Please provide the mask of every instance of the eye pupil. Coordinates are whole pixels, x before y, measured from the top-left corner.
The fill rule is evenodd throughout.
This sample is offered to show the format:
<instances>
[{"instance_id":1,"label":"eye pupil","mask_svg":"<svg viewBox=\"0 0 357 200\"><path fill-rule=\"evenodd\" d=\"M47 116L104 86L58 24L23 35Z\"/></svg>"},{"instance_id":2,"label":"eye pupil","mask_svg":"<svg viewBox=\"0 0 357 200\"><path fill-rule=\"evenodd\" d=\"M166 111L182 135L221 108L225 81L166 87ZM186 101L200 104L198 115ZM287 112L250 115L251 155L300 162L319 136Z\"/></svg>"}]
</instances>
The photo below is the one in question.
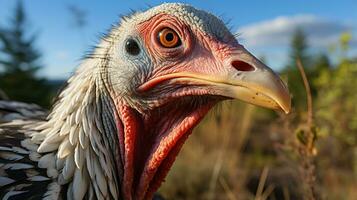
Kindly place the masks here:
<instances>
[{"instance_id":1,"label":"eye pupil","mask_svg":"<svg viewBox=\"0 0 357 200\"><path fill-rule=\"evenodd\" d=\"M158 40L162 47L169 48L173 48L178 47L181 45L181 41L179 35L173 30L169 28L164 28L159 32L157 36Z\"/></svg>"},{"instance_id":2,"label":"eye pupil","mask_svg":"<svg viewBox=\"0 0 357 200\"><path fill-rule=\"evenodd\" d=\"M166 37L166 40L170 42L171 41L175 38L174 37L173 33L167 33L165 39Z\"/></svg>"},{"instance_id":3,"label":"eye pupil","mask_svg":"<svg viewBox=\"0 0 357 200\"><path fill-rule=\"evenodd\" d=\"M132 55L138 55L140 52L140 48L138 44L135 40L131 39L130 39L126 41L125 48L128 53Z\"/></svg>"}]
</instances>

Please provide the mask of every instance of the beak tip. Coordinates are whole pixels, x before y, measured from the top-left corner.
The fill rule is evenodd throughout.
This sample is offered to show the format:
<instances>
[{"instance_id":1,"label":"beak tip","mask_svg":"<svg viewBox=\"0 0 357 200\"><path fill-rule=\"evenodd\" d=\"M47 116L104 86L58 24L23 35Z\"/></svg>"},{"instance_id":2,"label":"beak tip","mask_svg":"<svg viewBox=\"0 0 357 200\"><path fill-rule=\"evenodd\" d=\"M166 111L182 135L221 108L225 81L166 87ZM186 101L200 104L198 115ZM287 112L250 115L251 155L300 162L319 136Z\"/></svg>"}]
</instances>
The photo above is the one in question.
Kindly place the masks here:
<instances>
[{"instance_id":1,"label":"beak tip","mask_svg":"<svg viewBox=\"0 0 357 200\"><path fill-rule=\"evenodd\" d=\"M286 115L291 113L291 108L287 108L289 109L284 109L284 112Z\"/></svg>"},{"instance_id":2,"label":"beak tip","mask_svg":"<svg viewBox=\"0 0 357 200\"><path fill-rule=\"evenodd\" d=\"M281 109L282 110L283 110L285 114L289 114L291 111L291 100L289 97L285 104L280 105Z\"/></svg>"},{"instance_id":3,"label":"beak tip","mask_svg":"<svg viewBox=\"0 0 357 200\"><path fill-rule=\"evenodd\" d=\"M277 93L279 94L274 97L276 98L272 98L275 100L276 105L281 112L282 110L285 114L289 114L291 111L291 97L288 89L286 88L288 87L282 87L284 88ZM285 86L285 84L281 84L284 86Z\"/></svg>"}]
</instances>

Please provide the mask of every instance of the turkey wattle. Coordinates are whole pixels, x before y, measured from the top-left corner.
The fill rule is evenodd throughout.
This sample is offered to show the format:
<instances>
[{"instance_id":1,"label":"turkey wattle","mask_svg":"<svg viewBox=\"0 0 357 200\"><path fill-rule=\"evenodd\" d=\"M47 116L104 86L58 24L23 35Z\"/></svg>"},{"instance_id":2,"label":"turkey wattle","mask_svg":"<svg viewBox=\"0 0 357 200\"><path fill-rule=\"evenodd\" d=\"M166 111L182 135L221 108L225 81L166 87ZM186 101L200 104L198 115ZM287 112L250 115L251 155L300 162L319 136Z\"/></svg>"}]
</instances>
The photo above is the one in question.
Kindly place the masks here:
<instances>
[{"instance_id":1,"label":"turkey wattle","mask_svg":"<svg viewBox=\"0 0 357 200\"><path fill-rule=\"evenodd\" d=\"M29 199L150 199L163 181L181 147L193 129L216 103L226 99L239 99L249 103L290 112L290 97L287 88L277 75L252 55L240 44L220 19L209 13L184 4L168 3L126 17L105 36L91 54L84 60L61 93L47 117L27 117L0 124L0 198ZM2 106L0 112L6 109Z\"/></svg>"}]
</instances>

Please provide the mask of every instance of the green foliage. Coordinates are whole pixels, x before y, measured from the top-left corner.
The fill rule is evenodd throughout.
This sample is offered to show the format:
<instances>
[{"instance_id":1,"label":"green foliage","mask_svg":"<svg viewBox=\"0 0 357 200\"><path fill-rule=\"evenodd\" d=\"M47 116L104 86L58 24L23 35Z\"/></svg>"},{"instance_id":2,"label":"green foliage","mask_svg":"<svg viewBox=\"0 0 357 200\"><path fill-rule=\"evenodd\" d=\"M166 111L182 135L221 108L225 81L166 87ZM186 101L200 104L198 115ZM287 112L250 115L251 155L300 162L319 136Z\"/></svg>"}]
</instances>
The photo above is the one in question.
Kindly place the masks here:
<instances>
[{"instance_id":1,"label":"green foliage","mask_svg":"<svg viewBox=\"0 0 357 200\"><path fill-rule=\"evenodd\" d=\"M301 76L296 64L297 59L301 59L300 60L305 68L305 71L310 84L312 96L314 98L316 97L318 92L318 88L315 84L315 79L321 75L319 74L325 71L325 70L329 71L331 67L330 61L327 55L323 54L318 55L313 57L309 54L308 49L307 39L305 33L301 29L297 29L295 33L292 38L290 50L290 60L283 71L283 75L288 77L288 83L289 89L293 96L293 105L294 109L298 112L304 112L306 109L306 94Z\"/></svg>"},{"instance_id":2,"label":"green foliage","mask_svg":"<svg viewBox=\"0 0 357 200\"><path fill-rule=\"evenodd\" d=\"M293 95L293 102L294 108L300 111L306 109L306 104L305 102L306 96L303 83L298 69L296 65L296 60L299 58L304 66L310 65L309 61L310 59L307 53L308 47L305 34L301 29L297 29L295 32L293 37L291 41L290 58L289 62L283 71L283 73L288 79L288 83L289 89ZM305 71L309 74L310 69Z\"/></svg>"},{"instance_id":3,"label":"green foliage","mask_svg":"<svg viewBox=\"0 0 357 200\"><path fill-rule=\"evenodd\" d=\"M19 0L15 9L14 15L10 20L10 24L7 28L0 27L0 88L8 95L10 99L28 102L37 103L43 106L48 106L50 97L50 88L45 79L37 78L36 74L42 67L39 62L41 55L34 45L36 39L36 35L27 36L27 31L26 16L21 2Z\"/></svg>"},{"instance_id":4,"label":"green foliage","mask_svg":"<svg viewBox=\"0 0 357 200\"><path fill-rule=\"evenodd\" d=\"M330 55L324 54L315 55L308 51L308 44L303 32L298 31L292 40L291 51L291 60L283 71L283 75L288 77L289 88L294 98L294 111L289 115L277 119L276 115L264 109L253 107L253 111L247 112L249 106L235 104L224 104L215 118L209 115L199 126L192 135L184 147L160 192L168 199L254 199L257 185L249 185L254 181L256 176L255 171L259 171L265 166L270 166L268 180L276 187L268 199L304 199L310 186L324 199L352 199L356 196L355 179L357 172L357 158L356 154L357 140L357 59L347 59L347 55L351 39L348 33L342 34L338 45L335 45L335 57L339 58L337 64L330 62ZM311 127L306 125L307 112L306 103L306 94L300 72L296 66L295 58L301 58L311 87L314 119ZM220 161L222 167L214 190L215 198L210 197L210 186L215 168ZM302 159L298 156L305 147L312 159ZM223 148L224 156L220 160L219 153ZM225 137L229 137L227 145L223 145ZM284 196L279 196L280 191L284 191Z\"/></svg>"},{"instance_id":5,"label":"green foliage","mask_svg":"<svg viewBox=\"0 0 357 200\"><path fill-rule=\"evenodd\" d=\"M348 32L343 32L340 36L339 40L332 44L330 44L330 46L329 50L331 54L336 54L338 58L342 61L347 57L347 52L348 52L350 48L350 44L352 40L352 36L351 32L346 31Z\"/></svg>"},{"instance_id":6,"label":"green foliage","mask_svg":"<svg viewBox=\"0 0 357 200\"><path fill-rule=\"evenodd\" d=\"M290 60L289 67L295 67L296 69L296 60L299 59L301 60L303 65L305 65L309 64L310 58L307 51L308 49L307 38L303 30L301 29L296 29L291 41Z\"/></svg>"},{"instance_id":7,"label":"green foliage","mask_svg":"<svg viewBox=\"0 0 357 200\"><path fill-rule=\"evenodd\" d=\"M36 103L43 106L48 106L50 101L50 93L51 87L47 83L46 79L40 79L31 77L27 72L19 71L14 74L12 73L6 73L1 75L0 82L1 87L4 91L11 99L32 103Z\"/></svg>"},{"instance_id":8,"label":"green foliage","mask_svg":"<svg viewBox=\"0 0 357 200\"><path fill-rule=\"evenodd\" d=\"M317 127L314 126L309 130L307 130L300 128L296 130L296 136L298 140L301 144L306 145L308 144L308 137L307 132L310 131L308 132L312 133L313 137L312 138L312 142L315 142L317 139L317 135L318 131Z\"/></svg>"},{"instance_id":9,"label":"green foliage","mask_svg":"<svg viewBox=\"0 0 357 200\"><path fill-rule=\"evenodd\" d=\"M315 81L316 86L320 89L317 101L318 107L319 105L317 114L323 131L322 134L327 135L332 135L344 143L353 146L357 146L357 105L356 107L357 97L356 89L357 81L357 59L349 59L344 56L340 58L340 62L334 69L321 71L320 75ZM351 33L343 33L340 38L339 44L336 49L340 50L340 52L344 52L341 54L346 56L349 49L349 45L352 38Z\"/></svg>"},{"instance_id":10,"label":"green foliage","mask_svg":"<svg viewBox=\"0 0 357 200\"><path fill-rule=\"evenodd\" d=\"M336 69L322 74L316 81L321 87L318 102L319 107L318 116L325 131L326 131L342 140L349 145L357 145L357 105L356 107L357 99L356 87L357 83L357 62L345 60L338 65Z\"/></svg>"},{"instance_id":11,"label":"green foliage","mask_svg":"<svg viewBox=\"0 0 357 200\"><path fill-rule=\"evenodd\" d=\"M352 39L351 33L343 33L340 38L332 47L339 60L338 64L331 63L328 55L324 54L316 55L311 54L306 36L302 30L297 29L291 41L290 59L283 71L283 76L287 77L290 91L293 96L293 105L294 109L293 114L279 118L271 111L236 102L223 104L216 114L214 109L195 131L185 145L160 192L168 199L254 199L255 194L258 183L254 181L263 167L271 166L266 185L274 185L274 191L269 199L302 199L301 188L305 183L300 176L295 149L289 142L296 141L302 146L308 146L309 142L308 132L312 134L312 142L316 144L312 152L316 158L317 184L324 199L354 199L356 195L355 184L355 176L357 172L357 94L356 90L357 80L357 59L346 58ZM4 90L11 99L48 105L50 97L49 93L51 89L46 80L35 76L42 67L39 62L41 55L34 45L36 39L35 35L27 36L26 16L20 2L15 10L15 14L11 20L11 26L6 28L0 26L0 88ZM298 58L302 61L311 87L315 120L313 126L308 129L304 127L297 129L290 129L306 119L306 94L301 76L296 64ZM82 22L78 20L78 26L83 26ZM217 170L218 174L216 180L214 174Z\"/></svg>"},{"instance_id":12,"label":"green foliage","mask_svg":"<svg viewBox=\"0 0 357 200\"><path fill-rule=\"evenodd\" d=\"M346 51L345 52L349 50L349 46L352 39L352 34L349 32L345 32L341 34L340 39L340 44L342 51Z\"/></svg>"}]
</instances>

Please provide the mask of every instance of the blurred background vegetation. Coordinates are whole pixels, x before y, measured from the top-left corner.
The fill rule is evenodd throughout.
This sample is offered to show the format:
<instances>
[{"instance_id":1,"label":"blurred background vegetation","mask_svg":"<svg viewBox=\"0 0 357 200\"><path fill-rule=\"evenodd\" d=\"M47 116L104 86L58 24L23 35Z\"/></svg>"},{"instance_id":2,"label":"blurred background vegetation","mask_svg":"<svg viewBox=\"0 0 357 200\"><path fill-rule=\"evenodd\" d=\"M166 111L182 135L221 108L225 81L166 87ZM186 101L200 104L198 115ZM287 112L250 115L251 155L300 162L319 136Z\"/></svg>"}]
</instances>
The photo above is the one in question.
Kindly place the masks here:
<instances>
[{"instance_id":1,"label":"blurred background vegetation","mask_svg":"<svg viewBox=\"0 0 357 200\"><path fill-rule=\"evenodd\" d=\"M328 53L314 54L309 51L309 43L303 29L297 29L291 39L290 60L280 73L283 79L287 82L293 98L293 112L287 116L239 102L224 102L210 113L189 138L167 178L159 192L167 199L289 199L357 199L357 57L347 57L352 34L346 32L341 35L339 41L332 45ZM0 26L0 98L36 103L50 109L51 101L64 81L50 81L37 75L43 67L40 61L41 53L36 46L36 32L31 32L21 3L19 3L7 26ZM297 59L302 62L312 93L306 92L302 76L297 65ZM76 25L79 29L86 24L79 10L74 7L69 7L76 19ZM309 95L312 99L312 110L308 112L306 100ZM331 62L331 57L338 57L338 62Z\"/></svg>"}]
</instances>

